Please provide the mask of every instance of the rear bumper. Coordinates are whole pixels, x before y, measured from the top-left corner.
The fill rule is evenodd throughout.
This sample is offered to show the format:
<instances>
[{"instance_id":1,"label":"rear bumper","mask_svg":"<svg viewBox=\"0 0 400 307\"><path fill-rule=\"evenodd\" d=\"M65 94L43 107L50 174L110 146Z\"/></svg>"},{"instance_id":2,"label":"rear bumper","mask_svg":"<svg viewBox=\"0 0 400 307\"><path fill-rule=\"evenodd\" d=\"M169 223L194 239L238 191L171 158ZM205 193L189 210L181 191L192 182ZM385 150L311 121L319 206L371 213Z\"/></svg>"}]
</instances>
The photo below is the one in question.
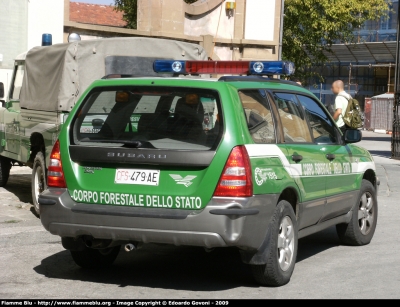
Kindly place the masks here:
<instances>
[{"instance_id":1,"label":"rear bumper","mask_svg":"<svg viewBox=\"0 0 400 307\"><path fill-rule=\"evenodd\" d=\"M144 208L85 204L75 203L66 189L47 189L40 197L39 202L41 206L41 220L43 225L50 233L64 237L79 237L85 235L98 239L108 239L124 242L163 243L167 244L200 246L210 248L217 247L236 246L246 249L258 249L265 237L267 229L278 199L278 195L271 194L246 198L213 198L203 210L192 211L172 209Z\"/></svg>"}]
</instances>

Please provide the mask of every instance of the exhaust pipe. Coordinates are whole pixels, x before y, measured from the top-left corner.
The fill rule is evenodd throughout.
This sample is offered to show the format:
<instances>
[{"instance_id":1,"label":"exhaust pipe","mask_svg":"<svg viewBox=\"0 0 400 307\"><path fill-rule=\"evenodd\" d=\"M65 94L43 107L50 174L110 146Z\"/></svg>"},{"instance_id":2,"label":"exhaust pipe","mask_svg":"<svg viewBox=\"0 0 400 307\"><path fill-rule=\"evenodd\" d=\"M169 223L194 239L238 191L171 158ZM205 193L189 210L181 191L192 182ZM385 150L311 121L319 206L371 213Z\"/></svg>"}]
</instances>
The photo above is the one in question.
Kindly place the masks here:
<instances>
[{"instance_id":1,"label":"exhaust pipe","mask_svg":"<svg viewBox=\"0 0 400 307\"><path fill-rule=\"evenodd\" d=\"M126 252L130 252L136 248L134 244L130 243L129 243L125 245L124 248Z\"/></svg>"},{"instance_id":2,"label":"exhaust pipe","mask_svg":"<svg viewBox=\"0 0 400 307\"><path fill-rule=\"evenodd\" d=\"M110 246L112 242L111 240L96 239L91 238L87 239L84 239L85 245L90 248L95 249L102 249L110 247Z\"/></svg>"}]
</instances>

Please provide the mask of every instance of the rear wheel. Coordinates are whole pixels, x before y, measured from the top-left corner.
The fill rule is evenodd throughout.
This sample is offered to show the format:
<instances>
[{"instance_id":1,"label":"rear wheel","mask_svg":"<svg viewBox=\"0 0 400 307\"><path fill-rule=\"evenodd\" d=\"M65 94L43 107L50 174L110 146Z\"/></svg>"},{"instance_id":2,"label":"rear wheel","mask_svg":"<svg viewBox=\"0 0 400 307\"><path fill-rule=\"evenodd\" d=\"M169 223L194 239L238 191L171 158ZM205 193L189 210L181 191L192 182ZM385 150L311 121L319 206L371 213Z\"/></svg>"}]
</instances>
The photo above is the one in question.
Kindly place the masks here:
<instances>
[{"instance_id":1,"label":"rear wheel","mask_svg":"<svg viewBox=\"0 0 400 307\"><path fill-rule=\"evenodd\" d=\"M354 206L352 217L349 224L340 224L336 226L337 232L340 240L344 245L359 246L369 244L374 234L377 222L378 211L376 191L372 183L363 179L359 195L355 208Z\"/></svg>"},{"instance_id":2,"label":"rear wheel","mask_svg":"<svg viewBox=\"0 0 400 307\"><path fill-rule=\"evenodd\" d=\"M47 188L46 179L46 172L44 156L42 152L38 152L34 160L32 171L32 184L31 182L32 197L34 208L37 214L40 215L40 206L38 200L40 194Z\"/></svg>"},{"instance_id":3,"label":"rear wheel","mask_svg":"<svg viewBox=\"0 0 400 307\"><path fill-rule=\"evenodd\" d=\"M8 159L1 156L0 157L0 187L4 187L7 183L9 176L11 167L11 163Z\"/></svg>"},{"instance_id":4,"label":"rear wheel","mask_svg":"<svg viewBox=\"0 0 400 307\"><path fill-rule=\"evenodd\" d=\"M253 276L258 283L268 286L281 286L286 284L289 282L294 269L297 255L298 235L297 231L296 218L292 207L290 203L286 201L280 201L276 209L271 222L267 240L270 242L267 248L267 261L265 265L252 265Z\"/></svg>"},{"instance_id":5,"label":"rear wheel","mask_svg":"<svg viewBox=\"0 0 400 307\"><path fill-rule=\"evenodd\" d=\"M118 255L120 250L120 246L117 246L104 249L93 249L86 247L81 251L70 251L72 257L75 263L79 266L86 269L98 268L110 266L116 259Z\"/></svg>"}]
</instances>

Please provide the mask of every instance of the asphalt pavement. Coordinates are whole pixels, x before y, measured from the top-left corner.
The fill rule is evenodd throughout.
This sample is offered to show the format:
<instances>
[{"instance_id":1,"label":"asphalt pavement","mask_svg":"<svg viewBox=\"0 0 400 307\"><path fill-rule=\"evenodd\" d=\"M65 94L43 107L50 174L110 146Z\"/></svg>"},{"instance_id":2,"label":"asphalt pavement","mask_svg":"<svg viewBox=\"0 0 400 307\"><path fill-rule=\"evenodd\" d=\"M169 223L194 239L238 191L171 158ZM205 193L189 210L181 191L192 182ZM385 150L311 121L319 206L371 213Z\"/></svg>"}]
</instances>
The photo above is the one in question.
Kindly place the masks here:
<instances>
[{"instance_id":1,"label":"asphalt pavement","mask_svg":"<svg viewBox=\"0 0 400 307\"><path fill-rule=\"evenodd\" d=\"M261 287L254 282L249 267L241 263L239 253L234 249L217 249L209 254L203 248L183 247L149 244L139 250L129 253L122 251L111 268L94 271L85 271L74 264L68 251L63 249L59 238L45 231L31 206L30 181L30 169L25 167L13 168L8 185L0 190L0 298L50 298L102 298L159 299L163 298L186 299L230 299L239 298L262 299L289 298L400 298L400 225L397 211L400 197L400 161L390 159L390 136L363 131L363 140L359 145L370 150L374 157L381 184L378 195L379 213L377 229L371 244L361 247L341 246L334 227L300 240L297 263L290 283L284 287L276 288Z\"/></svg>"}]
</instances>

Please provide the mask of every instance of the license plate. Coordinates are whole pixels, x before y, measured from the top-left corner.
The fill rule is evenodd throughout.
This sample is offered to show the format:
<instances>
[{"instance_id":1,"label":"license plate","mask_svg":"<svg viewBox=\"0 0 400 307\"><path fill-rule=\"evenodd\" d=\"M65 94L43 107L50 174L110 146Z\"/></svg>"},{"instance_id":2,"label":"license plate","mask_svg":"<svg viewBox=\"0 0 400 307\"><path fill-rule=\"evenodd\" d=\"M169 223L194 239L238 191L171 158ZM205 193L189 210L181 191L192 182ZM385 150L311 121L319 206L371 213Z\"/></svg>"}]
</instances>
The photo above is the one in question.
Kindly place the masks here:
<instances>
[{"instance_id":1,"label":"license plate","mask_svg":"<svg viewBox=\"0 0 400 307\"><path fill-rule=\"evenodd\" d=\"M133 169L117 169L115 176L115 184L130 184L143 185L158 186L159 182L160 172L159 170L153 170Z\"/></svg>"}]
</instances>

